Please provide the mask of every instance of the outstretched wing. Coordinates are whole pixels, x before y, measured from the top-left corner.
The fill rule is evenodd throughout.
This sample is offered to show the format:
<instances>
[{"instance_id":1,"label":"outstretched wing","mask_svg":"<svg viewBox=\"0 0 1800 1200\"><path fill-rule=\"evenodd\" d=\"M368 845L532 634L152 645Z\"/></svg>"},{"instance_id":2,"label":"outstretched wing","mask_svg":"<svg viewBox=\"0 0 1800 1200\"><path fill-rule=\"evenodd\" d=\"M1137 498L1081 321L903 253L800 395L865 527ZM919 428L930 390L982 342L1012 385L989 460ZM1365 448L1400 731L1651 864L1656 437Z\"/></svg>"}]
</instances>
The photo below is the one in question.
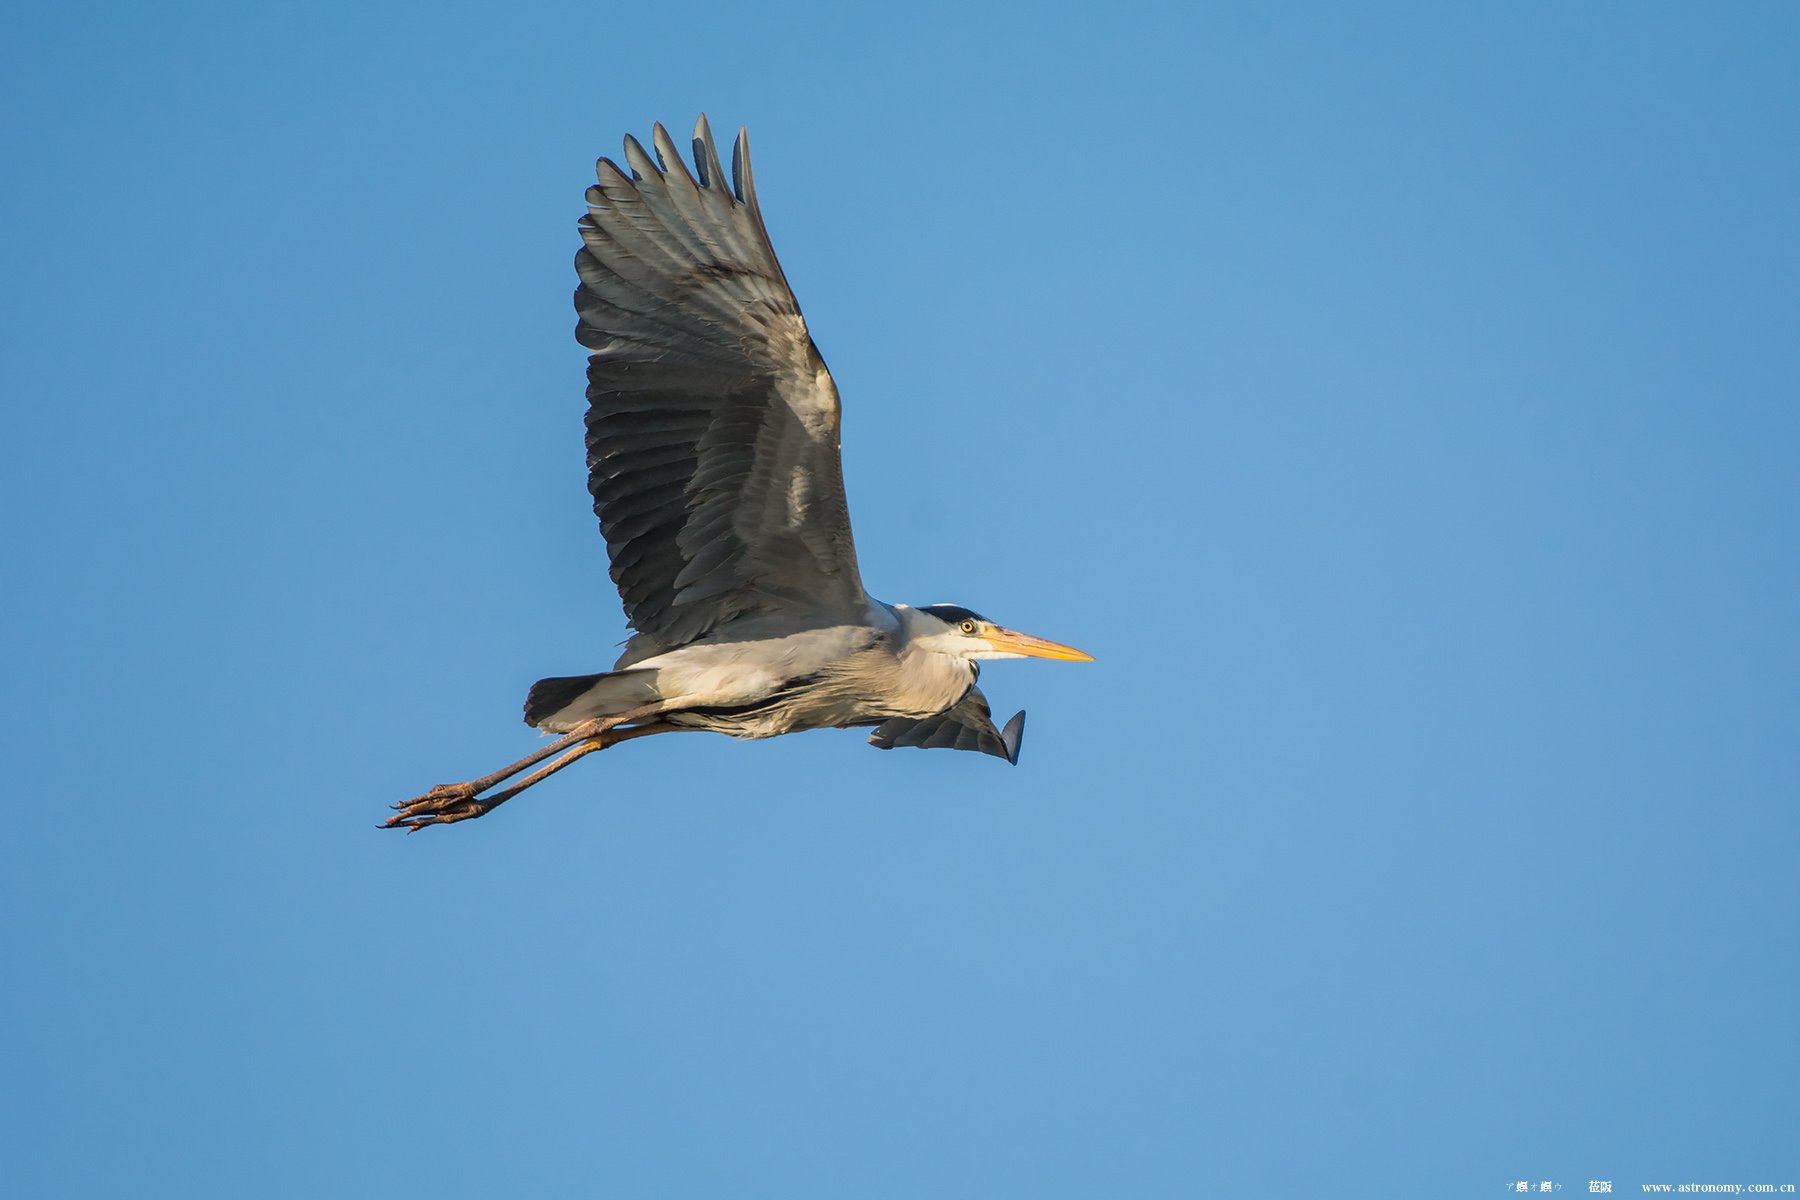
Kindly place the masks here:
<instances>
[{"instance_id":1,"label":"outstretched wing","mask_svg":"<svg viewBox=\"0 0 1800 1200\"><path fill-rule=\"evenodd\" d=\"M999 731L993 723L987 701L978 688L971 687L958 704L941 713L924 719L894 718L883 723L870 734L869 742L878 748L890 749L898 747L943 748L982 752L1002 758L1016 766L1021 747L1025 713L1021 710Z\"/></svg>"},{"instance_id":2,"label":"outstretched wing","mask_svg":"<svg viewBox=\"0 0 1800 1200\"><path fill-rule=\"evenodd\" d=\"M577 339L590 350L586 418L589 485L629 624L663 648L684 645L734 617L786 612L822 625L860 617L865 605L840 473L838 392L814 345L767 236L755 194L746 135L738 133L728 191L710 129L702 115L692 138L697 177L690 175L663 126L654 126L655 163L632 137L624 142L625 169L602 157L581 226L584 248L577 254Z\"/></svg>"}]
</instances>

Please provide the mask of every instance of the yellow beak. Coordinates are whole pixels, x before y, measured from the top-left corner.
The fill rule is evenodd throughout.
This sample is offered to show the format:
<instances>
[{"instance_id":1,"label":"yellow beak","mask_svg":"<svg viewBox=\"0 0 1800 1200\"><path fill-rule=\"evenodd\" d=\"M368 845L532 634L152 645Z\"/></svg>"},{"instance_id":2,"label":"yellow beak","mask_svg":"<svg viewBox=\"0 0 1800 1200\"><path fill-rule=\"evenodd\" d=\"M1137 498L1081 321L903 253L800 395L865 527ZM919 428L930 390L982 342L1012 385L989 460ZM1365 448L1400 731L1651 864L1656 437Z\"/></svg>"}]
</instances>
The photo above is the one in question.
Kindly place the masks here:
<instances>
[{"instance_id":1,"label":"yellow beak","mask_svg":"<svg viewBox=\"0 0 1800 1200\"><path fill-rule=\"evenodd\" d=\"M996 650L1032 657L1072 661L1093 661L1092 656L1071 647L996 626L989 629L984 635L984 639Z\"/></svg>"}]
</instances>

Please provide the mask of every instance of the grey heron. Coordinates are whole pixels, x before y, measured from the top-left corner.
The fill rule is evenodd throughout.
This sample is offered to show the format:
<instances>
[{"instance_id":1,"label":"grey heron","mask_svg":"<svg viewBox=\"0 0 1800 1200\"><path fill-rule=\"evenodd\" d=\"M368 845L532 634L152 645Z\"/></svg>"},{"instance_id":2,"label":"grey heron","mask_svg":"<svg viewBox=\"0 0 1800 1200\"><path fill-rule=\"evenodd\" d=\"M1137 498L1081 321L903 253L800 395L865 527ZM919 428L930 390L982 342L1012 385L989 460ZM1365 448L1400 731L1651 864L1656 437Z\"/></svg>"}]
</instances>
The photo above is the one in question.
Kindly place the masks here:
<instances>
[{"instance_id":1,"label":"grey heron","mask_svg":"<svg viewBox=\"0 0 1800 1200\"><path fill-rule=\"evenodd\" d=\"M693 130L691 174L663 126L654 126L654 158L632 137L624 139L624 168L602 157L580 226L577 340L589 350L586 440L589 487L632 634L610 672L539 680L524 704L527 725L563 736L489 776L439 787L397 806L385 826L411 830L478 817L588 754L636 737L685 730L711 730L743 739L818 728L873 727L872 744L980 751L1017 763L1024 713L997 730L977 681L982 660L1027 657L1087 661L1082 651L1005 628L962 606L885 604L863 591L840 472L840 397L775 256L757 202L745 130L736 139L728 188L709 126L702 115Z\"/></svg>"}]
</instances>

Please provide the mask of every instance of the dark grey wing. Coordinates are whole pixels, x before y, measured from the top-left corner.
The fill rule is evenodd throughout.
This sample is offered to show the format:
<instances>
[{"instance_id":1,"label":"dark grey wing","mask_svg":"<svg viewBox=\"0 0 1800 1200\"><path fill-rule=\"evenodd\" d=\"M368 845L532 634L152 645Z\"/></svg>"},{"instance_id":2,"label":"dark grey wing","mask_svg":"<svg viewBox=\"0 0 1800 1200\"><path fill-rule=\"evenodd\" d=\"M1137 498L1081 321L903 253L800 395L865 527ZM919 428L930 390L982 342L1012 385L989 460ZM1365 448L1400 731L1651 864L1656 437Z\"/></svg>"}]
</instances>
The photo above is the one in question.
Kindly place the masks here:
<instances>
[{"instance_id":1,"label":"dark grey wing","mask_svg":"<svg viewBox=\"0 0 1800 1200\"><path fill-rule=\"evenodd\" d=\"M839 458L839 397L771 248L756 199L745 133L738 133L728 190L705 117L693 131L696 176L691 176L662 125L654 127L656 162L630 137L624 143L625 170L603 157L581 226L584 248L577 254L577 339L590 350L586 418L589 485L629 623L653 645L677 647L738 616L794 612L819 625L860 618L866 601L854 553Z\"/></svg>"},{"instance_id":2,"label":"dark grey wing","mask_svg":"<svg viewBox=\"0 0 1800 1200\"><path fill-rule=\"evenodd\" d=\"M999 731L993 723L987 701L978 688L971 687L959 703L946 711L925 719L895 718L884 722L869 735L869 742L878 748L889 749L900 747L941 748L982 752L1002 758L1016 765L1021 747L1025 713L1021 710Z\"/></svg>"}]
</instances>

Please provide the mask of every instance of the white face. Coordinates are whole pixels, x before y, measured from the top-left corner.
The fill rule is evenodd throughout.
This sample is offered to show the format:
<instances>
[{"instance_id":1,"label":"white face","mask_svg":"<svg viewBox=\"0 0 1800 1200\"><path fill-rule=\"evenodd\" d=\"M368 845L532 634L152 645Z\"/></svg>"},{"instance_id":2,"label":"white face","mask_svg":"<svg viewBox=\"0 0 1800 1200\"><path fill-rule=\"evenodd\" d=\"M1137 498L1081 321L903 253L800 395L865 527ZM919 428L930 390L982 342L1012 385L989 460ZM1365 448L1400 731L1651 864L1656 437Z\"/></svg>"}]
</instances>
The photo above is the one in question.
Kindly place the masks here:
<instances>
[{"instance_id":1,"label":"white face","mask_svg":"<svg viewBox=\"0 0 1800 1200\"><path fill-rule=\"evenodd\" d=\"M1011 659L1034 657L1088 662L1090 655L1078 650L1002 627L974 615L944 617L920 610L908 610L909 642L917 648L963 660Z\"/></svg>"},{"instance_id":2,"label":"white face","mask_svg":"<svg viewBox=\"0 0 1800 1200\"><path fill-rule=\"evenodd\" d=\"M1015 659L1026 657L1022 654L998 648L989 640L988 635L999 628L990 622L967 619L953 627L951 636L963 646L962 657L974 660Z\"/></svg>"},{"instance_id":3,"label":"white face","mask_svg":"<svg viewBox=\"0 0 1800 1200\"><path fill-rule=\"evenodd\" d=\"M905 611L909 645L917 649L959 659L973 659L991 648L979 637L981 621L975 620L950 621L916 607Z\"/></svg>"},{"instance_id":4,"label":"white face","mask_svg":"<svg viewBox=\"0 0 1800 1200\"><path fill-rule=\"evenodd\" d=\"M986 634L999 628L992 623L969 617L958 622L947 622L932 614L917 612L917 616L925 628L914 633L911 639L913 645L931 652L966 660L1016 659L1025 655L997 648L987 640Z\"/></svg>"}]
</instances>

